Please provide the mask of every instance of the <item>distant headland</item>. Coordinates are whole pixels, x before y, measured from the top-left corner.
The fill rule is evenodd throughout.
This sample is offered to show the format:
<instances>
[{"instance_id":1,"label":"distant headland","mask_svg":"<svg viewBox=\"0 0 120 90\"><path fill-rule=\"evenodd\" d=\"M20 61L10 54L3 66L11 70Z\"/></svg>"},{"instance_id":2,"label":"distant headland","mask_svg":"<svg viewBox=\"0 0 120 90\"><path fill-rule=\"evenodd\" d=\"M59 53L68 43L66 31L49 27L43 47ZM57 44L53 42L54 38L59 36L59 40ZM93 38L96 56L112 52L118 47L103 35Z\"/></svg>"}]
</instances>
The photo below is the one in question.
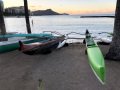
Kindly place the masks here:
<instances>
[{"instance_id":1,"label":"distant headland","mask_svg":"<svg viewBox=\"0 0 120 90\"><path fill-rule=\"evenodd\" d=\"M37 16L48 15L70 15L66 13L61 13L63 14L53 11L52 9L48 9L46 10L41 10L33 11L32 14L33 16Z\"/></svg>"},{"instance_id":2,"label":"distant headland","mask_svg":"<svg viewBox=\"0 0 120 90\"><path fill-rule=\"evenodd\" d=\"M5 8L4 15L7 16L24 16L25 13L24 8L25 7L21 6L19 7L13 7ZM66 13L60 13L56 12L51 9L45 9L47 10L43 10L31 11L29 9L29 14L32 16L37 16L50 15L70 15Z\"/></svg>"}]
</instances>

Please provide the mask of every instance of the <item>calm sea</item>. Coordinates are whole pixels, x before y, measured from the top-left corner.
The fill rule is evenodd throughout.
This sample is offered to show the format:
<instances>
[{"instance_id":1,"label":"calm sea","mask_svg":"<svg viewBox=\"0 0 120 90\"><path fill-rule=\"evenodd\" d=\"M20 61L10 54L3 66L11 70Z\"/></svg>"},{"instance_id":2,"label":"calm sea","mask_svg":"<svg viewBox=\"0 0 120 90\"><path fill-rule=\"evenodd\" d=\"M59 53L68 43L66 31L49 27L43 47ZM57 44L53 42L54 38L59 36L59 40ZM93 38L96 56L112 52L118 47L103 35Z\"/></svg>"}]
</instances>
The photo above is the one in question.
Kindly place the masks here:
<instances>
[{"instance_id":1,"label":"calm sea","mask_svg":"<svg viewBox=\"0 0 120 90\"><path fill-rule=\"evenodd\" d=\"M114 18L80 18L80 16L78 15L61 15L59 16L34 16L30 17L30 18L32 33L39 33L43 31L56 31L61 33L64 34L71 32L76 32L84 34L86 29L87 29L94 35L101 32L113 32L114 22ZM26 29L25 18L23 17L18 18L16 17L7 17L5 18L6 28L8 32L13 32L26 33ZM32 19L33 21L33 26L32 23Z\"/></svg>"}]
</instances>

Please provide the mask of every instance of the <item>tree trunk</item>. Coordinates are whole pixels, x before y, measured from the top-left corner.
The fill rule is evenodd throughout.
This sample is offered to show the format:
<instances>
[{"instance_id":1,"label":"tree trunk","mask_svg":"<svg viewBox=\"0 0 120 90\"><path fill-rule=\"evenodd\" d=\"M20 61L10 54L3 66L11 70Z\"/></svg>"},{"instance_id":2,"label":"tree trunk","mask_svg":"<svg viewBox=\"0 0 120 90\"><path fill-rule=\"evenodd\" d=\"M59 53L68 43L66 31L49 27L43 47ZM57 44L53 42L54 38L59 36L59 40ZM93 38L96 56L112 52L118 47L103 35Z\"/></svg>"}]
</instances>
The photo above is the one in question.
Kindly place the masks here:
<instances>
[{"instance_id":1,"label":"tree trunk","mask_svg":"<svg viewBox=\"0 0 120 90\"><path fill-rule=\"evenodd\" d=\"M107 53L106 58L106 59L113 60L120 60L120 0L117 0L116 8L115 17L114 30L112 42L110 46L109 52Z\"/></svg>"},{"instance_id":2,"label":"tree trunk","mask_svg":"<svg viewBox=\"0 0 120 90\"><path fill-rule=\"evenodd\" d=\"M29 20L29 16L28 5L27 0L24 0L24 4L25 16L26 22L27 32L30 33L31 33L31 29Z\"/></svg>"},{"instance_id":3,"label":"tree trunk","mask_svg":"<svg viewBox=\"0 0 120 90\"><path fill-rule=\"evenodd\" d=\"M5 25L3 13L4 9L3 1L1 0L0 1L0 34L4 35L5 33L6 35L6 30Z\"/></svg>"},{"instance_id":4,"label":"tree trunk","mask_svg":"<svg viewBox=\"0 0 120 90\"><path fill-rule=\"evenodd\" d=\"M4 9L4 5L2 0L0 0L0 34L5 35L6 33L6 29L4 19L3 13ZM9 39L5 38L0 38L0 41L7 41Z\"/></svg>"}]
</instances>

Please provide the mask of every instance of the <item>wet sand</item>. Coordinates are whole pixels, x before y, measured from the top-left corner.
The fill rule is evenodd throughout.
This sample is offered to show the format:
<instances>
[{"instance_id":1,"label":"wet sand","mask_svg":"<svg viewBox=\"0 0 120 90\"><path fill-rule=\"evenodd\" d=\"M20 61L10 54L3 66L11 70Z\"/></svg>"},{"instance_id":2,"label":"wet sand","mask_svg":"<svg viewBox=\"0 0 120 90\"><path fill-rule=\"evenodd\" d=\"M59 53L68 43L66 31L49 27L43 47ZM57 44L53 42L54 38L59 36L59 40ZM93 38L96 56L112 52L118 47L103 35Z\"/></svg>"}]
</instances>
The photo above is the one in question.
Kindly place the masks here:
<instances>
[{"instance_id":1,"label":"wet sand","mask_svg":"<svg viewBox=\"0 0 120 90\"><path fill-rule=\"evenodd\" d=\"M85 45L81 44L72 44L68 46L70 47L65 47L59 50L56 50L51 53L52 54L44 55L38 55L32 56L26 55L16 50L8 53L2 54L0 54L0 90L38 90L38 80L41 79L43 80L44 86L44 90L119 90L120 88L120 62L112 61L105 60L106 66L106 84L104 85L101 84L97 79L93 73L89 65L87 57L84 52L85 52ZM102 51L104 55L108 52L109 46L102 46L104 45L100 46Z\"/></svg>"}]
</instances>

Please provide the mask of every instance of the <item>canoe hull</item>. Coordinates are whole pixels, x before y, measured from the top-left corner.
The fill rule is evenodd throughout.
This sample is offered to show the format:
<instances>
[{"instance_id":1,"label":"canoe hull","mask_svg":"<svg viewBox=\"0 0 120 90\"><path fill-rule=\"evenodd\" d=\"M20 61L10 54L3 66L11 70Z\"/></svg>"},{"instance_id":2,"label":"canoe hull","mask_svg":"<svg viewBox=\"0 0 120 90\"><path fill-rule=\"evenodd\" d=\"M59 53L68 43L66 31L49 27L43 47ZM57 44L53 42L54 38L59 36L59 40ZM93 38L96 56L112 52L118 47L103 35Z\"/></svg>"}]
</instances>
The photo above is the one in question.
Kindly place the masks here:
<instances>
[{"instance_id":1,"label":"canoe hull","mask_svg":"<svg viewBox=\"0 0 120 90\"><path fill-rule=\"evenodd\" d=\"M39 33L41 34L10 34L4 35L0 35L0 38L5 38L18 37L39 37L43 38L48 37L53 37L53 35L51 34Z\"/></svg>"},{"instance_id":2,"label":"canoe hull","mask_svg":"<svg viewBox=\"0 0 120 90\"><path fill-rule=\"evenodd\" d=\"M48 46L48 45L35 48L25 51L23 51L23 53L29 55L42 54L48 54L52 52L52 50L56 49L59 44L59 42L52 44Z\"/></svg>"},{"instance_id":3,"label":"canoe hull","mask_svg":"<svg viewBox=\"0 0 120 90\"><path fill-rule=\"evenodd\" d=\"M101 38L99 42L98 43L98 44L105 45L110 45L112 41L111 39L103 38Z\"/></svg>"},{"instance_id":4,"label":"canoe hull","mask_svg":"<svg viewBox=\"0 0 120 90\"><path fill-rule=\"evenodd\" d=\"M59 49L64 46L65 46L67 40L63 40L65 41L60 42L58 46L57 45L57 49Z\"/></svg>"},{"instance_id":5,"label":"canoe hull","mask_svg":"<svg viewBox=\"0 0 120 90\"><path fill-rule=\"evenodd\" d=\"M96 76L103 85L105 82L105 67L104 58L100 49L93 39L87 29L86 32L86 40L85 38L87 53L89 61L89 63L92 69Z\"/></svg>"},{"instance_id":6,"label":"canoe hull","mask_svg":"<svg viewBox=\"0 0 120 90\"><path fill-rule=\"evenodd\" d=\"M16 50L20 47L18 41L15 41L15 42L4 45L1 45L0 48L0 53L4 53ZM37 39L30 39L23 41L25 44L31 43L35 42L40 41L40 40L36 38Z\"/></svg>"},{"instance_id":7,"label":"canoe hull","mask_svg":"<svg viewBox=\"0 0 120 90\"><path fill-rule=\"evenodd\" d=\"M19 42L20 46L20 51L21 51L26 54L30 55L41 54L47 54L51 52L58 47L60 42L64 41L64 37L63 36L61 37L56 37L52 39L48 40L47 40L44 42L39 42L28 44L24 44L21 42Z\"/></svg>"},{"instance_id":8,"label":"canoe hull","mask_svg":"<svg viewBox=\"0 0 120 90\"><path fill-rule=\"evenodd\" d=\"M105 80L105 69L104 58L99 48L100 47L95 47L93 48L87 48L87 52L89 60L90 65L95 74L102 84L104 84Z\"/></svg>"}]
</instances>

